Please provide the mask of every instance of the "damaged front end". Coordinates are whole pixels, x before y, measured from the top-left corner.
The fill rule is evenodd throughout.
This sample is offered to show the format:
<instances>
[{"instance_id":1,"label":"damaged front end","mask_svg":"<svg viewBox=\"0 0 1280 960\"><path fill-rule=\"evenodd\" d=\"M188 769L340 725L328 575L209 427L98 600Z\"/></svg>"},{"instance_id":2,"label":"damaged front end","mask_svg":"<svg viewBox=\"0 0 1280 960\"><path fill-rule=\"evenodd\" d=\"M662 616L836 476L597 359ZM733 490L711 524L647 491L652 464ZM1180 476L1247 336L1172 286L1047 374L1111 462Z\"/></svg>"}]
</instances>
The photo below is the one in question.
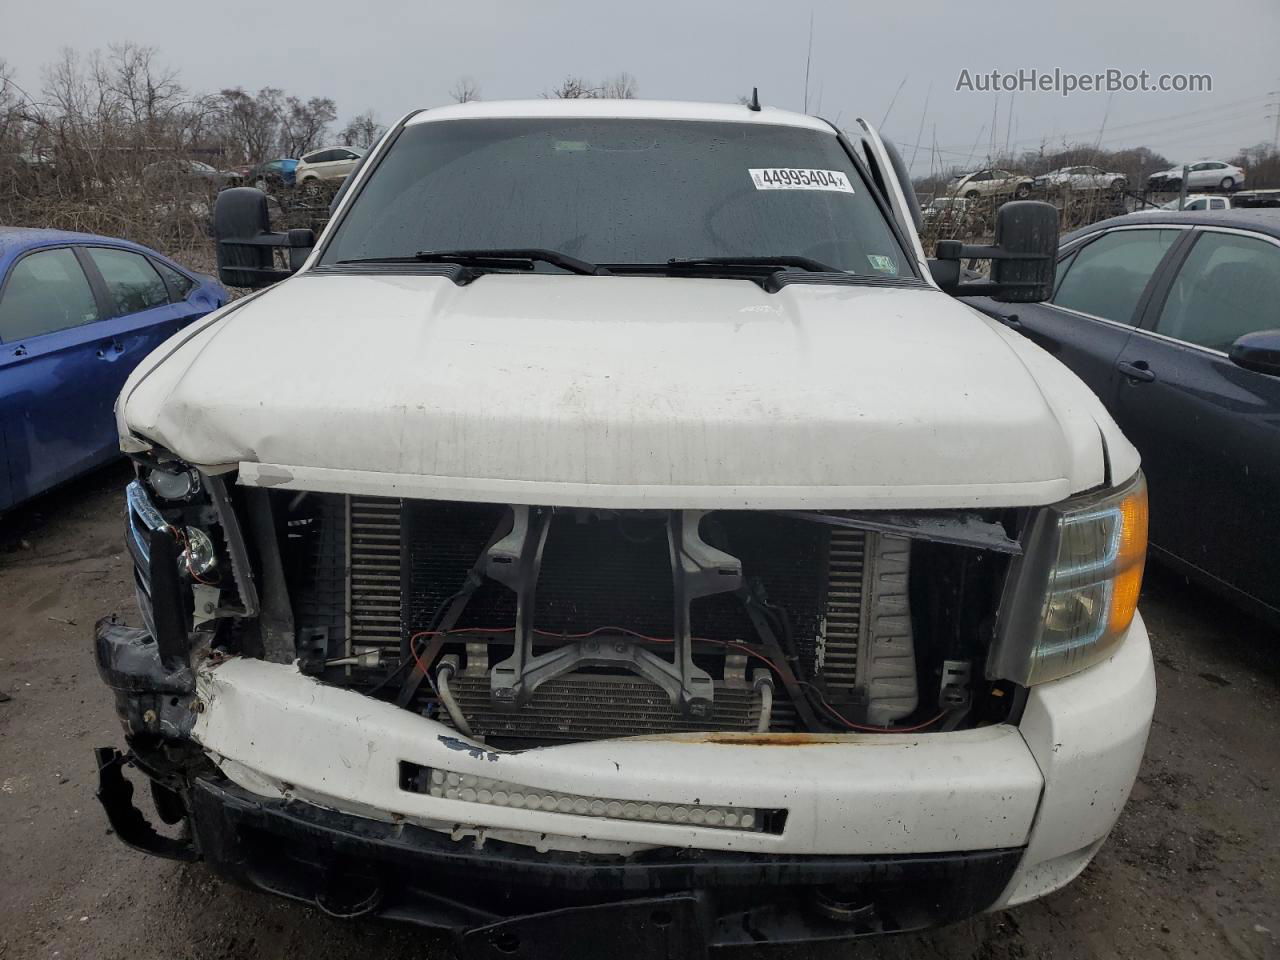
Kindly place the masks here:
<instances>
[{"instance_id":1,"label":"damaged front end","mask_svg":"<svg viewBox=\"0 0 1280 960\"><path fill-rule=\"evenodd\" d=\"M915 928L957 919L992 905L1013 876L1034 817L1042 780L1014 727L1023 690L986 672L1001 594L1027 511L804 511L604 510L399 499L254 488L148 453L127 493L128 531L143 629L103 619L94 630L98 664L125 726L129 753L99 749L100 798L120 839L155 855L204 860L235 881L314 904L339 917L373 914L448 930L474 955L562 956L579 937L627 944L638 957L729 943L788 942ZM148 777L159 818L188 826L180 840L154 829L137 809L121 769L130 763ZM947 811L957 789L974 803L973 812Z\"/></svg>"}]
</instances>

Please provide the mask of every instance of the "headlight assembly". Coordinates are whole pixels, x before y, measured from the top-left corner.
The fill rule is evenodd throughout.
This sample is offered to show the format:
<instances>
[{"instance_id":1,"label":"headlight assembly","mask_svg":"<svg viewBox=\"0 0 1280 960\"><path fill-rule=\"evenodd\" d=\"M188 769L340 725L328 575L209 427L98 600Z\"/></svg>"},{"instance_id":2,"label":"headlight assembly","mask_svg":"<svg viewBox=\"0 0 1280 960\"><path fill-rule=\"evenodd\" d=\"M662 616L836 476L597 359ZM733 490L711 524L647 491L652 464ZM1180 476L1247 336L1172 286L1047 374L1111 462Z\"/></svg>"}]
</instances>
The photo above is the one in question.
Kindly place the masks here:
<instances>
[{"instance_id":1,"label":"headlight assembly","mask_svg":"<svg viewBox=\"0 0 1280 960\"><path fill-rule=\"evenodd\" d=\"M164 500L173 501L188 499L201 488L196 470L175 465L166 465L146 471L146 481L151 490Z\"/></svg>"},{"instance_id":2,"label":"headlight assembly","mask_svg":"<svg viewBox=\"0 0 1280 960\"><path fill-rule=\"evenodd\" d=\"M1025 555L1011 568L1000 613L998 635L989 660L988 675L1027 685L1053 680L1082 670L1108 657L1128 630L1136 610L1147 549L1147 489L1140 472L1120 487L1076 498L1039 510L1024 541Z\"/></svg>"},{"instance_id":3,"label":"headlight assembly","mask_svg":"<svg viewBox=\"0 0 1280 960\"><path fill-rule=\"evenodd\" d=\"M197 527L187 526L182 534L183 546L180 561L189 574L194 578L202 581L213 571L217 564L217 554L213 541L206 532Z\"/></svg>"}]
</instances>

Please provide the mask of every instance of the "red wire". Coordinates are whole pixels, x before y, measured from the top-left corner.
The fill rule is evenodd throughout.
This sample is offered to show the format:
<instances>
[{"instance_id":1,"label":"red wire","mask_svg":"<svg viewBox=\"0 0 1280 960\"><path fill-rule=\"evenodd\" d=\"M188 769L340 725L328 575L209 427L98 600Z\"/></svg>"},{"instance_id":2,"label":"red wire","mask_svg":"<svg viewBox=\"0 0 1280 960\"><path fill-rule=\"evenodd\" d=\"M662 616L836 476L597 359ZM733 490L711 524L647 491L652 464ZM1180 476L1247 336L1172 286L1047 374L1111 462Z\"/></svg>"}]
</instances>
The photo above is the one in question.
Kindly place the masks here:
<instances>
[{"instance_id":1,"label":"red wire","mask_svg":"<svg viewBox=\"0 0 1280 960\"><path fill-rule=\"evenodd\" d=\"M917 732L932 725L945 716L945 711L941 712L928 720L910 727L881 727L856 723L847 719L829 703L815 685L806 681L799 681L803 685L812 688L825 709L837 719L851 729L861 732L880 733L906 733Z\"/></svg>"},{"instance_id":2,"label":"red wire","mask_svg":"<svg viewBox=\"0 0 1280 960\"><path fill-rule=\"evenodd\" d=\"M813 689L822 705L834 719L851 730L872 733L907 733L918 732L932 725L945 716L945 711L921 723L908 727L882 727L857 723L847 719L829 703L815 685L806 681L798 682ZM655 643L674 643L673 638L662 638L649 636L630 629L614 626L603 626L581 633L560 633L534 629L533 633L541 636L562 639L583 639L605 632L620 633ZM410 636L410 650L419 668L429 677L426 667L420 658L416 646L418 637L463 634L484 634L515 633L515 627L488 628L482 627L452 629L448 631L420 631ZM734 642L693 636L694 641L710 643L737 650L762 661L778 674L783 673L772 660L749 646Z\"/></svg>"}]
</instances>

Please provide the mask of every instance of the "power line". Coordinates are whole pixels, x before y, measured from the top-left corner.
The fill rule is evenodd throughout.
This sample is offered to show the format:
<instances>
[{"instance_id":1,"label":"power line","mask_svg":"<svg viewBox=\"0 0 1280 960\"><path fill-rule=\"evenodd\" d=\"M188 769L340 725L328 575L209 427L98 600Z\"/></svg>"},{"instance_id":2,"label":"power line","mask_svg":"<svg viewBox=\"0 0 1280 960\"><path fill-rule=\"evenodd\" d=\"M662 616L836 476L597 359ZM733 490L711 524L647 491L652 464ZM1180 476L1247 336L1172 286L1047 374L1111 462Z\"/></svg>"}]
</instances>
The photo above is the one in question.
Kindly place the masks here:
<instances>
[{"instance_id":1,"label":"power line","mask_svg":"<svg viewBox=\"0 0 1280 960\"><path fill-rule=\"evenodd\" d=\"M1167 125L1163 128L1140 133L1122 132L1112 132L1095 140L1094 149L1132 139L1153 139L1176 143L1199 137L1202 133L1221 134L1238 125L1257 122L1258 116L1251 112L1238 112L1208 120L1195 120ZM925 144L894 140L896 145L916 149L923 148L935 153L967 158L971 162L976 152L976 146L981 137L981 131L968 151L951 149ZM1011 143L1047 143L1049 138L1011 141ZM1059 142L1067 145L1069 134L1062 134ZM1247 138L1248 134L1241 130L1241 137Z\"/></svg>"},{"instance_id":2,"label":"power line","mask_svg":"<svg viewBox=\"0 0 1280 960\"><path fill-rule=\"evenodd\" d=\"M1113 131L1122 130L1128 131L1143 127L1162 125L1166 123L1183 121L1207 113L1219 114L1232 109L1252 104L1256 106L1259 96L1255 95L1241 100L1186 110L1174 114L1123 123L1109 124L1109 129ZM1082 130L1056 135L1065 138L1088 136L1097 131L1091 130ZM1026 138L1021 142L1035 142L1036 138Z\"/></svg>"},{"instance_id":3,"label":"power line","mask_svg":"<svg viewBox=\"0 0 1280 960\"><path fill-rule=\"evenodd\" d=\"M1112 132L1169 123L1176 123L1207 113L1220 114L1229 110L1247 105L1261 106L1260 102L1276 95L1273 92L1255 95L1237 100L1182 111L1178 113L1123 123L1107 123L1107 129ZM1011 145L1034 144L1048 139L1057 140L1068 140L1072 138L1094 137L1098 132L1097 127L1084 130L1056 133L1049 137L1026 137L1013 140ZM963 144L953 144L949 147L959 147Z\"/></svg>"}]
</instances>

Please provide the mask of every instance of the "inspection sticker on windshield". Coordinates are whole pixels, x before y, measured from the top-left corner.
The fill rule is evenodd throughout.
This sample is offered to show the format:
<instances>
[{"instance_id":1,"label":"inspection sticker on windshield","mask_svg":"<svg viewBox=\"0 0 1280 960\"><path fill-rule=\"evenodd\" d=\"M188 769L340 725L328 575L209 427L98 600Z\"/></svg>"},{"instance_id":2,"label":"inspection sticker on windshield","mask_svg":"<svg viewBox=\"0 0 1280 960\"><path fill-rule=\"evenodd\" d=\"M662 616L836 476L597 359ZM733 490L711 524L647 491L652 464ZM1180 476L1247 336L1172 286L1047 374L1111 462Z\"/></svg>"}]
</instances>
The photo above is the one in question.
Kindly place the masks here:
<instances>
[{"instance_id":1,"label":"inspection sticker on windshield","mask_svg":"<svg viewBox=\"0 0 1280 960\"><path fill-rule=\"evenodd\" d=\"M853 193L853 189L846 174L842 171L798 168L750 168L749 173L756 190L814 190Z\"/></svg>"}]
</instances>

